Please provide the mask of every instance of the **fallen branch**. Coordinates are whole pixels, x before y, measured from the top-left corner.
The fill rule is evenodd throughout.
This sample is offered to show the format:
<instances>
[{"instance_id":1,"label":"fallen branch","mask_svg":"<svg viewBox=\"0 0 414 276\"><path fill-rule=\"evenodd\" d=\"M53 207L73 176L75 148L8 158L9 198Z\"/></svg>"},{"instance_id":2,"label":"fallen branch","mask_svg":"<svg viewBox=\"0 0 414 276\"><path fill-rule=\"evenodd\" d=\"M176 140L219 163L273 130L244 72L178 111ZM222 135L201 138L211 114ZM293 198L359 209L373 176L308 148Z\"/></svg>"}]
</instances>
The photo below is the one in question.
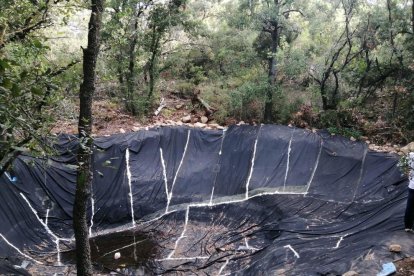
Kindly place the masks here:
<instances>
[{"instance_id":1,"label":"fallen branch","mask_svg":"<svg viewBox=\"0 0 414 276\"><path fill-rule=\"evenodd\" d=\"M197 103L198 103L204 108L206 112L206 116L208 116L214 113L218 109L213 108L204 100L199 96L200 92L201 91L197 91L193 96L192 101L193 106Z\"/></svg>"},{"instance_id":2,"label":"fallen branch","mask_svg":"<svg viewBox=\"0 0 414 276\"><path fill-rule=\"evenodd\" d=\"M158 116L161 111L164 107L166 107L165 99L163 98L162 97L160 104L160 105L154 113L155 116Z\"/></svg>"}]
</instances>

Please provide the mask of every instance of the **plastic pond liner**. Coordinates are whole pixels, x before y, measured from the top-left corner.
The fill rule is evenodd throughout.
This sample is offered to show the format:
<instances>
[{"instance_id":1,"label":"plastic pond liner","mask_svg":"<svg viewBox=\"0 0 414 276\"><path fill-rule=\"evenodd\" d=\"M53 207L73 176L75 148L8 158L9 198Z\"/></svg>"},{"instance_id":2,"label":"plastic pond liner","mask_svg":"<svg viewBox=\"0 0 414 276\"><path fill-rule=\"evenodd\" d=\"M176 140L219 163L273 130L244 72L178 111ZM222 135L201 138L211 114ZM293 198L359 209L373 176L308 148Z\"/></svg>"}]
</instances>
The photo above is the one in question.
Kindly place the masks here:
<instances>
[{"instance_id":1,"label":"plastic pond liner","mask_svg":"<svg viewBox=\"0 0 414 276\"><path fill-rule=\"evenodd\" d=\"M106 273L114 271L130 275L168 274L173 275L339 275L351 269L365 275L374 275L382 270L382 264L414 253L412 242L413 236L403 231L403 217L407 194L407 178L401 174L398 165L398 156L370 151L365 143L357 142L322 131L314 133L308 130L272 125L255 126L233 126L223 131L170 127L156 128L138 132L96 138L93 159L94 176L88 213L93 261L97 272ZM46 160L22 155L14 162L13 171L0 178L0 274L26 274L35 271L28 268L42 268L44 274L52 274L53 268L71 266L74 258L74 240L71 220L76 178L75 155L78 143L75 136L61 135L56 143L57 155ZM391 243L401 244L403 249L399 254L389 252L388 247Z\"/></svg>"}]
</instances>

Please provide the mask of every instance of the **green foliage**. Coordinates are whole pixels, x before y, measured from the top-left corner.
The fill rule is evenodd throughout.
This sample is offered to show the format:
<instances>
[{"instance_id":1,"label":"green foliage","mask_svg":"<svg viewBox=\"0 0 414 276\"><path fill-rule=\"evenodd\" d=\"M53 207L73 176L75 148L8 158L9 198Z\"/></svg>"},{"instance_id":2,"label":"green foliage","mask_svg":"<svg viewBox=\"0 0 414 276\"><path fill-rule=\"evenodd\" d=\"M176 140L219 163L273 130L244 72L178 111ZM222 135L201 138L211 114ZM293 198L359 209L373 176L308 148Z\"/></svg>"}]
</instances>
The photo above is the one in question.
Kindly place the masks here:
<instances>
[{"instance_id":1,"label":"green foliage","mask_svg":"<svg viewBox=\"0 0 414 276\"><path fill-rule=\"evenodd\" d=\"M249 121L253 120L253 119L261 121L264 107L265 96L268 89L272 89L270 88L265 78L251 81L246 82L239 87L234 90L230 92L229 115L236 118L240 120Z\"/></svg>"},{"instance_id":2,"label":"green foliage","mask_svg":"<svg viewBox=\"0 0 414 276\"><path fill-rule=\"evenodd\" d=\"M410 163L409 157L406 155L402 155L399 160L398 165L397 165L404 174L408 176L410 172L410 166L409 161Z\"/></svg>"},{"instance_id":3,"label":"green foliage","mask_svg":"<svg viewBox=\"0 0 414 276\"><path fill-rule=\"evenodd\" d=\"M116 78L119 85L120 95L124 100L126 109L134 115L142 115L149 111L155 96L157 82L162 72L171 67L171 63L166 62L161 58L164 49L169 42L171 33L174 29L179 27L190 30L196 27L188 21L188 17L182 8L187 2L183 0L177 0L166 3L156 3L150 0L146 1L126 0L128 1L112 0L109 4L113 11L103 31L103 42L110 49L105 53L107 60L105 65L113 63L117 65L109 67L107 78Z\"/></svg>"},{"instance_id":4,"label":"green foliage","mask_svg":"<svg viewBox=\"0 0 414 276\"><path fill-rule=\"evenodd\" d=\"M362 135L361 130L357 129L358 125L357 119L353 117L352 111L348 110L334 111L336 110L328 110L320 113L319 115L319 119L317 123L319 128L325 128L332 134L336 134L344 136L349 138L352 137L358 140Z\"/></svg>"},{"instance_id":5,"label":"green foliage","mask_svg":"<svg viewBox=\"0 0 414 276\"><path fill-rule=\"evenodd\" d=\"M185 81L181 81L176 84L175 88L178 94L181 98L185 98L190 99L194 94L195 88L196 90L196 86L194 83Z\"/></svg>"},{"instance_id":6,"label":"green foliage","mask_svg":"<svg viewBox=\"0 0 414 276\"><path fill-rule=\"evenodd\" d=\"M300 83L304 83L303 82L307 77L307 58L304 51L300 49L292 48L294 49L289 49L287 53L285 58L284 58L282 66L284 75L287 79L295 80Z\"/></svg>"},{"instance_id":7,"label":"green foliage","mask_svg":"<svg viewBox=\"0 0 414 276\"><path fill-rule=\"evenodd\" d=\"M65 74L78 62L62 59L57 61L51 57L51 48L42 29L54 23L51 13L52 9L56 8L60 1L5 1L0 3L1 12L0 17L0 174L7 168L18 154L29 151L33 154L45 155L51 150L45 142L45 137L49 132L55 117L59 112L57 104L63 97L63 89L69 88L64 81ZM60 10L52 10L64 17L69 13L70 8L66 8L64 13Z\"/></svg>"},{"instance_id":8,"label":"green foliage","mask_svg":"<svg viewBox=\"0 0 414 276\"><path fill-rule=\"evenodd\" d=\"M352 128L344 128L332 127L328 127L327 129L331 134L336 135L341 135L349 138L354 137L352 138L358 139L362 136L361 132Z\"/></svg>"},{"instance_id":9,"label":"green foliage","mask_svg":"<svg viewBox=\"0 0 414 276\"><path fill-rule=\"evenodd\" d=\"M349 109L348 110L344 109L339 111L333 110L322 111L320 114L320 127L325 128L332 127L336 127L340 128L342 127L346 128L347 127L351 127L357 124L357 120L353 114L353 111Z\"/></svg>"},{"instance_id":10,"label":"green foliage","mask_svg":"<svg viewBox=\"0 0 414 276\"><path fill-rule=\"evenodd\" d=\"M399 131L401 143L414 139L414 120L412 115L414 103L413 54L414 38L412 29L410 1L391 0L389 9L386 1L325 0L319 1L264 1L254 0L222 1L168 1L108 0L107 5L98 75L99 96L105 95L123 103L128 111L142 117L156 107L157 99L172 91L182 98L191 98L195 91L201 91L201 97L218 110L214 115L216 120L222 123L231 118L252 122L261 122L268 91L272 97L273 123L289 123L302 104L311 107L312 123L302 125L329 129L334 133L356 137L368 128L374 129L377 118L381 116L386 126ZM3 12L0 16L0 84L2 91L0 98L0 121L8 141L26 137L30 131L41 137L54 117L74 115L66 111L76 105L68 96L76 96L80 81L80 66L74 67L57 76L53 74L72 61L73 54L61 53L63 48L60 39L48 40L42 27L59 22L80 26L81 16L70 19L73 9L59 1L15 1L7 0L0 3L0 7ZM79 36L72 46L77 52L86 33L78 34L56 27L52 32L58 36ZM345 27L345 12L353 4L348 33ZM321 100L324 92L332 110L319 113L324 107ZM273 58L276 78L269 80L269 61ZM273 29L278 28L277 39L271 38ZM361 120L354 118L355 111L361 113ZM35 108L42 104L41 113ZM38 132L33 126L41 126Z\"/></svg>"},{"instance_id":11,"label":"green foliage","mask_svg":"<svg viewBox=\"0 0 414 276\"><path fill-rule=\"evenodd\" d=\"M298 111L303 104L303 100L298 98L290 102L289 99L289 95L286 94L283 90L279 90L274 96L273 113L273 117L275 121L275 123L282 124L289 124L291 121L294 113Z\"/></svg>"},{"instance_id":12,"label":"green foliage","mask_svg":"<svg viewBox=\"0 0 414 276\"><path fill-rule=\"evenodd\" d=\"M229 100L227 110L227 115L234 118L248 122L263 122L263 112L266 99L266 95L269 90L272 90L273 98L274 111L273 116L276 123L287 123L291 119L292 113L298 109L301 104L300 99L289 103L287 97L279 86L273 86L268 83L266 78L260 78L251 80L245 82L229 93Z\"/></svg>"}]
</instances>

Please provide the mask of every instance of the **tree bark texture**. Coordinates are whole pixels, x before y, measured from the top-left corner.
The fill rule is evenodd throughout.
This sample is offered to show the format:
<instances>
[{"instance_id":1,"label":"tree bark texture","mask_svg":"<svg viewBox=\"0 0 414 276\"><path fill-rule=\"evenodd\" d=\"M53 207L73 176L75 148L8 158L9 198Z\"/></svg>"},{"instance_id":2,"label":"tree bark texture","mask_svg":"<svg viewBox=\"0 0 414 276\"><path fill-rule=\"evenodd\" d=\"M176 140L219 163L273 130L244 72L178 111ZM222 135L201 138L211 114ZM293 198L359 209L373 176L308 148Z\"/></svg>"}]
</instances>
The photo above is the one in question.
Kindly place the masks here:
<instances>
[{"instance_id":1,"label":"tree bark texture","mask_svg":"<svg viewBox=\"0 0 414 276\"><path fill-rule=\"evenodd\" d=\"M276 82L277 70L276 58L277 50L279 39L279 27L277 23L274 23L274 28L271 32L271 55L268 60L268 78L269 86L267 92L265 104L264 119L265 122L268 123L272 122L273 118L273 95L274 87Z\"/></svg>"},{"instance_id":2,"label":"tree bark texture","mask_svg":"<svg viewBox=\"0 0 414 276\"><path fill-rule=\"evenodd\" d=\"M276 56L279 42L280 30L279 20L277 18L269 21L270 27L269 29L263 29L270 34L271 38L271 55L268 59L268 78L269 86L267 90L265 103L264 118L264 123L271 123L273 120L273 93L277 75L277 63ZM281 4L279 0L274 0L275 12L276 15L279 16L280 10L280 6Z\"/></svg>"},{"instance_id":3,"label":"tree bark texture","mask_svg":"<svg viewBox=\"0 0 414 276\"><path fill-rule=\"evenodd\" d=\"M150 59L148 63L149 67L148 69L149 77L149 87L147 99L147 102L150 103L154 91L157 74L157 69L156 67L157 57L159 53L160 49L161 32L160 34L158 34L154 26L153 31L153 35L151 45L151 55Z\"/></svg>"},{"instance_id":4,"label":"tree bark texture","mask_svg":"<svg viewBox=\"0 0 414 276\"><path fill-rule=\"evenodd\" d=\"M80 87L80 110L78 126L79 138L79 147L77 155L78 166L75 199L73 211L73 224L76 242L77 275L92 275L92 269L90 253L87 218L87 208L89 200L92 181L93 176L91 168L92 164L92 150L93 140L91 136L92 130L92 100L95 89L96 68L96 64L100 43L100 32L102 21L102 17L104 0L91 0L92 10L89 23L88 40L87 48L83 50L83 81Z\"/></svg>"},{"instance_id":5,"label":"tree bark texture","mask_svg":"<svg viewBox=\"0 0 414 276\"><path fill-rule=\"evenodd\" d=\"M414 0L412 0L412 16L411 20L412 26L412 33L414 36Z\"/></svg>"},{"instance_id":6,"label":"tree bark texture","mask_svg":"<svg viewBox=\"0 0 414 276\"><path fill-rule=\"evenodd\" d=\"M139 14L135 16L133 27L133 36L131 41L130 41L128 53L129 59L128 67L127 82L127 93L126 98L127 102L126 104L127 110L133 114L133 115L137 115L137 113L134 102L135 84L135 58L136 46L138 42L138 18Z\"/></svg>"}]
</instances>

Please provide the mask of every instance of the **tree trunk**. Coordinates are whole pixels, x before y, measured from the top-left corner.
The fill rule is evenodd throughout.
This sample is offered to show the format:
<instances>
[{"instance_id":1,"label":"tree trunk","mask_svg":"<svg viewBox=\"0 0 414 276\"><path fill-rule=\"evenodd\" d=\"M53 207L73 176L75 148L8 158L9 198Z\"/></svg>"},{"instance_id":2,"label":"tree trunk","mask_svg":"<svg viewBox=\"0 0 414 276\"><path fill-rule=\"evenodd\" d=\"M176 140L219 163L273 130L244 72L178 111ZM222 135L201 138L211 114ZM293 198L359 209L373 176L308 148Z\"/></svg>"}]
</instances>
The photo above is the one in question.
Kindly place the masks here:
<instances>
[{"instance_id":1,"label":"tree trunk","mask_svg":"<svg viewBox=\"0 0 414 276\"><path fill-rule=\"evenodd\" d=\"M273 30L271 32L271 39L272 43L271 48L271 56L268 60L268 80L269 86L266 95L264 118L265 123L270 123L273 119L273 92L276 80L277 71L276 70L276 56L279 37L278 24L276 23Z\"/></svg>"},{"instance_id":2,"label":"tree trunk","mask_svg":"<svg viewBox=\"0 0 414 276\"><path fill-rule=\"evenodd\" d=\"M412 28L412 33L414 36L414 0L412 0L412 16L411 20Z\"/></svg>"},{"instance_id":3,"label":"tree trunk","mask_svg":"<svg viewBox=\"0 0 414 276\"><path fill-rule=\"evenodd\" d=\"M127 79L127 93L126 98L127 102L126 104L127 110L133 114L133 115L137 115L137 114L134 102L135 84L135 51L138 40L138 17L136 14L135 19L133 26L133 36L131 41L130 42L128 54L129 55L129 59Z\"/></svg>"},{"instance_id":4,"label":"tree trunk","mask_svg":"<svg viewBox=\"0 0 414 276\"><path fill-rule=\"evenodd\" d=\"M147 104L149 104L153 95L156 80L157 76L157 59L160 49L160 44L161 34L156 33L156 32L155 28L153 31L152 46L151 53L151 57L148 63L149 65L148 69L149 79L149 83L147 99Z\"/></svg>"},{"instance_id":5,"label":"tree trunk","mask_svg":"<svg viewBox=\"0 0 414 276\"><path fill-rule=\"evenodd\" d=\"M395 35L393 31L394 23L392 13L392 4L391 0L387 0L388 18L390 26L390 43L392 47L393 52L396 56L399 62L400 67L397 71L397 77L395 80L394 86L398 85L398 80L402 80L402 68L404 68L403 61L403 57L400 51L398 51L396 46L395 43ZM392 115L392 119L396 118L395 117L398 103L398 93L395 89L392 97L393 97Z\"/></svg>"},{"instance_id":6,"label":"tree trunk","mask_svg":"<svg viewBox=\"0 0 414 276\"><path fill-rule=\"evenodd\" d=\"M80 144L77 155L78 168L77 173L77 180L75 198L73 210L73 224L76 242L76 249L77 271L77 275L92 275L92 270L88 232L87 217L86 213L90 195L90 189L93 176L91 168L92 164L92 148L93 140L91 136L92 130L92 100L95 89L96 63L100 44L100 32L102 21L102 17L104 0L91 0L92 4L91 8L92 10L89 23L88 34L88 44L86 49L83 49L83 82L80 87L80 110L78 126L79 140Z\"/></svg>"},{"instance_id":7,"label":"tree trunk","mask_svg":"<svg viewBox=\"0 0 414 276\"><path fill-rule=\"evenodd\" d=\"M320 88L320 92L322 100L322 108L324 111L328 110L328 99L326 90L325 86L321 86Z\"/></svg>"}]
</instances>

